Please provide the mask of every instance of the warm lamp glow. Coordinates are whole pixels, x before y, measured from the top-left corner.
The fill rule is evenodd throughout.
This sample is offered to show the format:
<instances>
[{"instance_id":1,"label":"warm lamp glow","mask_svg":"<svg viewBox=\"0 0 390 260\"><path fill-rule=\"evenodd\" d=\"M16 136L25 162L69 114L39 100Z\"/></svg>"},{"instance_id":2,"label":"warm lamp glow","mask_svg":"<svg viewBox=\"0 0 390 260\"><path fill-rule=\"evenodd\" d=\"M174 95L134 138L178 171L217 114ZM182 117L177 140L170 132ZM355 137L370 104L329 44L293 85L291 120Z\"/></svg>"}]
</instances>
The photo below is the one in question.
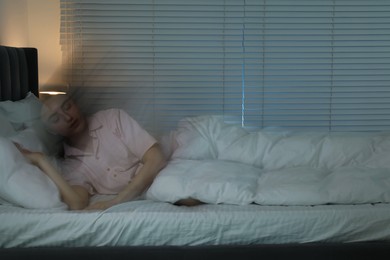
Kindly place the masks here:
<instances>
[{"instance_id":1,"label":"warm lamp glow","mask_svg":"<svg viewBox=\"0 0 390 260\"><path fill-rule=\"evenodd\" d=\"M53 83L51 84L40 86L40 89L39 94L46 95L62 95L67 94L68 91L69 93L69 85L66 83Z\"/></svg>"},{"instance_id":2,"label":"warm lamp glow","mask_svg":"<svg viewBox=\"0 0 390 260\"><path fill-rule=\"evenodd\" d=\"M62 95L66 94L66 92L60 91L41 91L38 93L42 94L51 95Z\"/></svg>"}]
</instances>

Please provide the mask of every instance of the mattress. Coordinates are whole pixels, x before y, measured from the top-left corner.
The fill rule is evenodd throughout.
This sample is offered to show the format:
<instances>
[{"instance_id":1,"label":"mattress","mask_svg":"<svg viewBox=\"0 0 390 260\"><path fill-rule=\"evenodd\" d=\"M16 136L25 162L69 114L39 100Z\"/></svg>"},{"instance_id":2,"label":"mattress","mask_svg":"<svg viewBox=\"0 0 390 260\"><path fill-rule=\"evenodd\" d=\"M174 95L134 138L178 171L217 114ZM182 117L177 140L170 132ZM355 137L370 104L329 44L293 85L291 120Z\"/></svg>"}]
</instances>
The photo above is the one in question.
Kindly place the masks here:
<instances>
[{"instance_id":1,"label":"mattress","mask_svg":"<svg viewBox=\"0 0 390 260\"><path fill-rule=\"evenodd\" d=\"M390 241L390 203L351 205L286 206L234 205L202 205L194 207L176 206L169 203L140 199L115 206L104 211L69 211L62 209L27 209L10 205L0 205L0 248L23 247L46 247L51 246L72 247L101 246L146 246L183 245L187 246L204 245L238 245L332 242Z\"/></svg>"}]
</instances>

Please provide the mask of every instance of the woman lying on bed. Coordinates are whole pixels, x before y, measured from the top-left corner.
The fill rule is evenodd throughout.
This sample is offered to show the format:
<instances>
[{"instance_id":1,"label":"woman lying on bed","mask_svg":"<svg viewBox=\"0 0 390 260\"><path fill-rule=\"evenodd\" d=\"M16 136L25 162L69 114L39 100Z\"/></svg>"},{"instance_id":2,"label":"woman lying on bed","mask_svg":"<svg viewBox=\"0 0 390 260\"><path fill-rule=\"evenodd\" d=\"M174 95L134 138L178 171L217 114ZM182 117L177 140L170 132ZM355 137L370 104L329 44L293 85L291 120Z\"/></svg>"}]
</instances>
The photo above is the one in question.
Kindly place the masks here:
<instances>
[{"instance_id":1,"label":"woman lying on bed","mask_svg":"<svg viewBox=\"0 0 390 260\"><path fill-rule=\"evenodd\" d=\"M63 202L67 204L69 209L75 210L84 209L105 209L117 204L131 200L141 195L151 184L156 176L166 163L164 156L156 140L150 135L133 119L125 111L118 109L111 109L100 111L90 117L86 118L72 99L67 95L52 96L45 101L41 113L41 119L51 132L64 137L64 149L65 155L63 173L59 173L57 169L52 166L44 154L26 150L17 145L19 149L32 163L40 168L56 185L60 192ZM116 195L113 199L102 201L89 205L89 198L95 194L105 194Z\"/></svg>"}]
</instances>

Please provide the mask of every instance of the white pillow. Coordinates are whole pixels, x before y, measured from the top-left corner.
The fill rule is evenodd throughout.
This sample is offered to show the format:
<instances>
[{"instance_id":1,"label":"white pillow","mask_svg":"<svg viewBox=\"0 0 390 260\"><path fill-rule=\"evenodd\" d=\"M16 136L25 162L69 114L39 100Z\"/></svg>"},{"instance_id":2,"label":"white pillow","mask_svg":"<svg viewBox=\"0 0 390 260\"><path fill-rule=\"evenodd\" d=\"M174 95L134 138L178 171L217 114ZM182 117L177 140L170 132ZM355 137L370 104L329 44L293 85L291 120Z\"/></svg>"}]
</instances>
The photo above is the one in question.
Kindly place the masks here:
<instances>
[{"instance_id":1,"label":"white pillow","mask_svg":"<svg viewBox=\"0 0 390 260\"><path fill-rule=\"evenodd\" d=\"M62 152L62 137L53 135L46 130L42 123L40 119L40 112L42 105L40 101L33 93L29 92L25 98L21 100L17 101L6 101L0 102L0 123L4 121L8 120L8 125L11 124L14 129L18 132L22 131L27 128L35 132L35 136L41 141L44 147L44 152L51 156L55 156ZM0 136L5 137L15 135L15 131L7 133L7 135L2 133L6 131L2 128Z\"/></svg>"},{"instance_id":2,"label":"white pillow","mask_svg":"<svg viewBox=\"0 0 390 260\"><path fill-rule=\"evenodd\" d=\"M0 137L7 137L15 134L15 131L13 127L6 117L1 114L0 115Z\"/></svg>"},{"instance_id":3,"label":"white pillow","mask_svg":"<svg viewBox=\"0 0 390 260\"><path fill-rule=\"evenodd\" d=\"M170 161L166 167L160 172L146 193L146 198L161 201L173 203L181 199L185 199L190 197L211 204L217 204L221 203L241 205L249 204L253 202L255 192L256 192L257 179L260 174L261 170L257 168L244 164L219 160L197 160L175 159Z\"/></svg>"},{"instance_id":4,"label":"white pillow","mask_svg":"<svg viewBox=\"0 0 390 260\"><path fill-rule=\"evenodd\" d=\"M15 130L19 130L23 129L27 127L31 127L35 121L39 120L40 115L40 111L42 104L39 100L33 93L29 92L25 98L21 100L17 101L6 101L0 102L0 114L6 117L13 126Z\"/></svg>"},{"instance_id":5,"label":"white pillow","mask_svg":"<svg viewBox=\"0 0 390 260\"><path fill-rule=\"evenodd\" d=\"M60 199L60 195L58 190L54 183L38 168L29 163L10 140L4 138L0 138L0 198L14 205L15 205L27 208L66 208L64 203Z\"/></svg>"},{"instance_id":6,"label":"white pillow","mask_svg":"<svg viewBox=\"0 0 390 260\"><path fill-rule=\"evenodd\" d=\"M47 152L43 144L39 138L33 128L27 128L25 129L17 132L13 135L9 137L10 140L19 144L24 148L29 150L32 151L43 152L47 155Z\"/></svg>"}]
</instances>

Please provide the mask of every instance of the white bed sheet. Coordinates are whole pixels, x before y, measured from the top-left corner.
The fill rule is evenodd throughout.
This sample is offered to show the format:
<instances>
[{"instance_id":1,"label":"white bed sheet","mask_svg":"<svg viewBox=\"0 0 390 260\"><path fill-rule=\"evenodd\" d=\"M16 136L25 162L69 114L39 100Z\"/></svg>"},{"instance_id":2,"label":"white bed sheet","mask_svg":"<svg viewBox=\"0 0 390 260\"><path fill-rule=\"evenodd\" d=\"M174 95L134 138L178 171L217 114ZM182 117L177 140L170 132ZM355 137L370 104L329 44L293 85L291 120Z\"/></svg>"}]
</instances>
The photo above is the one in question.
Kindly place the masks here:
<instances>
[{"instance_id":1,"label":"white bed sheet","mask_svg":"<svg viewBox=\"0 0 390 260\"><path fill-rule=\"evenodd\" d=\"M59 209L24 209L19 207L0 205L0 247L4 248L17 247L29 247L52 246L73 247L96 246L117 246L192 245L237 245L287 243L332 242L352 242L385 240L390 242L390 204L336 205L304 206L262 206L253 204L240 206L234 205L204 205L193 207L179 207L168 203L145 200L138 200L115 206L103 212L93 212L67 211Z\"/></svg>"}]
</instances>

